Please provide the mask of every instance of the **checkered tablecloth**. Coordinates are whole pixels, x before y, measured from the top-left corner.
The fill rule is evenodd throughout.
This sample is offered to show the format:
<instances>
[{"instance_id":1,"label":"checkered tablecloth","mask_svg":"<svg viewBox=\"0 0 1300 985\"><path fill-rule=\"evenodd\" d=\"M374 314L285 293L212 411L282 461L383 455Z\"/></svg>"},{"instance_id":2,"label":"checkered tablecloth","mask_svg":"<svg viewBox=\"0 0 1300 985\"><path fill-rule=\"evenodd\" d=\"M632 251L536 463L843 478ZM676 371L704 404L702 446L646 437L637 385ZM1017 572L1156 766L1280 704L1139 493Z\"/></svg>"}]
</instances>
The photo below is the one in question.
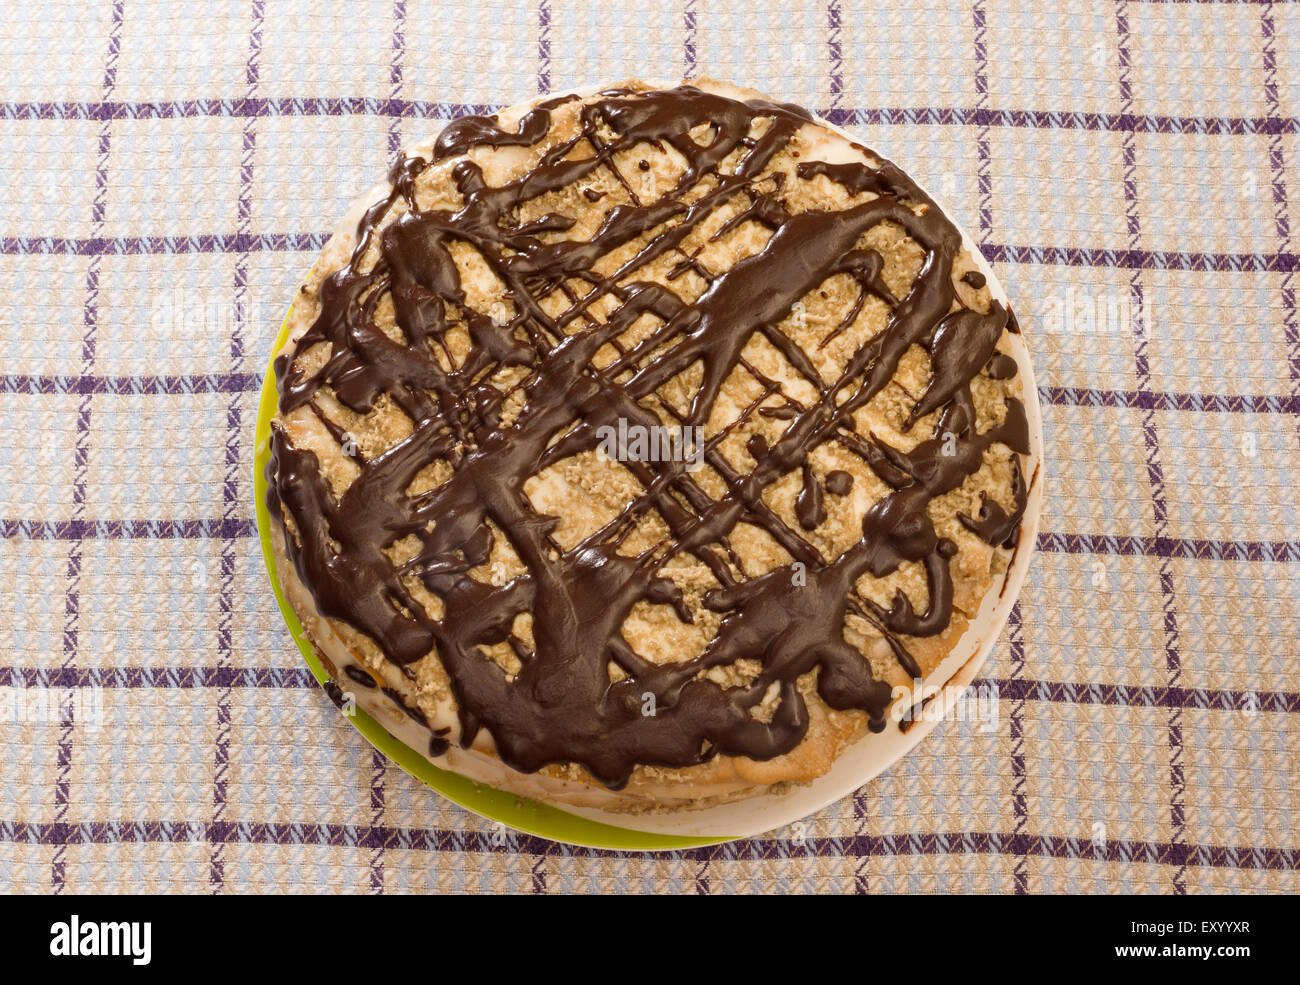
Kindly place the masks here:
<instances>
[{"instance_id":1,"label":"checkered tablecloth","mask_svg":"<svg viewBox=\"0 0 1300 985\"><path fill-rule=\"evenodd\" d=\"M55 2L0 5L0 355L0 891L725 891L1296 892L1300 842L1300 523L1300 325L1296 307L1300 174L1300 5L1264 2L787 0L353 2ZM378 176L398 148L456 117L580 83L699 74L737 82L810 106L898 161L948 203L997 268L1026 327L1043 400L1049 483L1037 555L1019 605L982 675L999 696L997 722L948 722L888 773L793 831L676 855L615 855L515 836L506 840L387 763L345 722L306 670L269 592L252 515L252 431L261 376L285 305L346 203Z\"/></svg>"}]
</instances>

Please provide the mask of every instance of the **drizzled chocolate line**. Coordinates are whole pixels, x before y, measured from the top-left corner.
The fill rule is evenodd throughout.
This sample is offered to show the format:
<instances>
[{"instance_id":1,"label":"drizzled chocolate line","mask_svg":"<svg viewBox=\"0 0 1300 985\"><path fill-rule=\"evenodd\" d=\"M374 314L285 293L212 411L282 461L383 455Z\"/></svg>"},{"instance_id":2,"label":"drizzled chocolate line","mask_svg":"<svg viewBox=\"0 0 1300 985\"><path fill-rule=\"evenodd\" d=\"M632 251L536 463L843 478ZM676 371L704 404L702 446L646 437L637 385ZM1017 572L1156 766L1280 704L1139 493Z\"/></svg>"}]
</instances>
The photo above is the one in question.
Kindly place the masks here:
<instances>
[{"instance_id":1,"label":"drizzled chocolate line","mask_svg":"<svg viewBox=\"0 0 1300 985\"><path fill-rule=\"evenodd\" d=\"M796 173L804 181L822 176L871 199L840 211L787 212L782 181L759 177L809 117L798 107L758 100L741 102L685 86L664 92L607 91L581 108L579 136L546 148L526 175L492 187L470 159L451 171L465 202L459 212L418 208L413 183L429 162L414 156L394 165L391 193L364 213L350 264L323 280L320 315L298 342L297 352L327 342L330 359L309 376L284 355L276 363L282 414L310 404L323 386L354 413L368 413L385 394L414 421L414 432L383 453L357 462L360 476L336 498L314 453L294 446L281 426L272 426L268 503L286 525L287 551L322 614L355 626L401 666L435 651L451 680L466 747L486 727L505 763L522 771L573 761L616 790L639 764L686 767L721 753L767 759L795 748L810 723L798 679L817 669L817 691L830 707L865 711L873 731L881 731L891 692L842 633L850 612L878 627L910 674L920 672L899 636L937 635L951 622L953 541L937 536L926 507L977 471L995 442L1029 453L1024 406L1009 398L1003 423L979 433L969 383L982 370L1003 379L1016 368L994 345L1014 321L996 301L985 315L959 306L951 273L961 236L938 208L894 165L802 163ZM602 425L662 423L644 401L657 400L684 425L703 424L730 373L747 365L740 352L760 332L818 391L807 407L788 398L772 380L733 428L774 394L786 403L760 412L789 424L772 445L757 435L746 446L757 464L748 475L732 467L711 439L704 458L727 485L726 495L710 499L678 462L625 462L644 490L620 516L567 551L550 536L559 520L536 512L521 490L529 477L567 457L595 448ZM615 155L643 144L673 147L687 162L680 180L656 201L614 205L591 240L543 241L541 233L570 230L573 218L551 213L523 226L513 217L520 204L606 171L622 182ZM835 381L823 383L807 354L777 327L800 299L839 272L891 308L886 328L854 352ZM847 495L853 478L842 471L818 478L807 456L831 440L857 454L892 490L863 516L861 540L830 559L762 503L763 489L794 470L803 476L795 515L805 531L825 522L824 494ZM658 666L632 650L620 630L638 602L672 606L682 621L693 621L678 586L661 574L666 561L684 553L705 563L720 582L703 603L723 615L717 637L694 659ZM679 248L692 229L738 195L749 203L718 235L749 218L772 230L767 246L718 275L699 270L709 287L691 304L659 284L634 279L640 267ZM929 350L933 373L906 422L942 410L934 434L906 453L855 431L852 415L885 387L912 344ZM544 146L552 112L568 98L539 104L510 132L491 118L468 118L449 126L435 146L434 159L452 159L477 146ZM894 298L880 279L882 258L856 244L880 222L900 225L927 255L907 295ZM468 305L448 245L470 244L504 283L517 314L504 325ZM930 585L928 608L919 614L901 592L888 610L856 595L861 576L885 577L909 560L923 564ZM727 538L742 521L770 532L793 562L748 579ZM1010 508L987 500L965 526L991 543L1008 543L1017 530L1027 494L1015 454L1017 484ZM466 574L490 558L492 521L528 570L499 587ZM511 425L501 423L503 393L481 381L506 365L526 367L523 408ZM636 557L617 550L638 519L652 511L663 517L671 538ZM657 390L698 361L704 373L688 410L676 411ZM751 685L726 687L704 678L702 672L743 659L762 665ZM418 496L405 492L418 472L439 459L452 467L450 479ZM642 238L645 245L609 277L593 269L610 251ZM383 297L390 297L405 345L376 328L373 313ZM513 680L479 648L505 641L522 664ZM649 338L627 350L618 338L647 312L660 322ZM415 577L445 605L436 619L409 592L402 577ZM452 325L465 325L473 345L458 365L443 340ZM421 544L414 558L396 567L384 549L411 535ZM539 302L559 289L571 301L564 313L549 316ZM768 722L752 713L774 684L780 698ZM603 323L590 316L591 305L608 296L619 305ZM531 649L512 630L523 613L533 617ZM599 370L591 359L608 344L620 355ZM380 256L368 272L360 263L375 238ZM379 224L399 202L406 207L391 223ZM611 684L610 660L625 676Z\"/></svg>"}]
</instances>

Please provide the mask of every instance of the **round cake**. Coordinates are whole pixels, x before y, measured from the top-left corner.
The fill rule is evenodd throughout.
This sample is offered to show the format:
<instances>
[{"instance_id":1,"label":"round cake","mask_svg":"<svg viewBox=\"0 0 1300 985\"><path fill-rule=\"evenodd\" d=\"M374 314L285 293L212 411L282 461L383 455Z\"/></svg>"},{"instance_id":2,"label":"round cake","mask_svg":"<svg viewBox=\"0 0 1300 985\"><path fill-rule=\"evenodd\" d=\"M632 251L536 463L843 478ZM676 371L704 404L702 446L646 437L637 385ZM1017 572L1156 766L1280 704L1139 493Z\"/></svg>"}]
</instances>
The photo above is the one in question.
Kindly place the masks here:
<instances>
[{"instance_id":1,"label":"round cake","mask_svg":"<svg viewBox=\"0 0 1300 985\"><path fill-rule=\"evenodd\" d=\"M400 157L385 182L354 204L291 304L288 341L275 360L279 408L271 427L267 501L278 574L340 702L350 699L438 765L499 788L562 804L635 812L701 807L784 790L823 775L849 746L900 725L893 711L953 650L988 595L1000 591L1026 508L1029 430L1011 338L1019 330L948 217L903 171L796 106L700 79L671 89L634 81L458 120Z\"/></svg>"}]
</instances>

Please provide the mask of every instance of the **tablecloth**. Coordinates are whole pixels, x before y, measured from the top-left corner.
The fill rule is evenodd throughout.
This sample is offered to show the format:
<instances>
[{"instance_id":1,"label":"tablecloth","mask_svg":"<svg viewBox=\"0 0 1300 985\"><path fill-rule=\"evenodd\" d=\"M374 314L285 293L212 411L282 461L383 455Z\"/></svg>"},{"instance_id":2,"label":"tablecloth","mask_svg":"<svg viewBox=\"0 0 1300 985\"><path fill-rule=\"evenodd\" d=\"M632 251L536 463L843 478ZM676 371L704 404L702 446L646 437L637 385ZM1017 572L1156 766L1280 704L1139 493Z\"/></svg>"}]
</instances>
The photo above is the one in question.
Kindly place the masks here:
<instances>
[{"instance_id":1,"label":"tablecloth","mask_svg":"<svg viewBox=\"0 0 1300 985\"><path fill-rule=\"evenodd\" d=\"M1296 306L1300 169L1300 5L1264 2L805 0L530 0L183 2L8 3L0 7L0 168L8 195L0 236L0 889L21 891L912 892L1296 892L1300 797L1300 525L1300 329ZM285 305L346 204L381 173L398 148L456 117L580 83L702 75L749 85L816 110L903 165L949 204L995 266L1018 310L1036 365L1046 435L1047 501L1028 584L978 683L997 692L993 721L948 721L887 773L794 830L670 855L617 854L499 833L386 763L341 717L301 662L268 588L252 515L252 432L259 385Z\"/></svg>"}]
</instances>

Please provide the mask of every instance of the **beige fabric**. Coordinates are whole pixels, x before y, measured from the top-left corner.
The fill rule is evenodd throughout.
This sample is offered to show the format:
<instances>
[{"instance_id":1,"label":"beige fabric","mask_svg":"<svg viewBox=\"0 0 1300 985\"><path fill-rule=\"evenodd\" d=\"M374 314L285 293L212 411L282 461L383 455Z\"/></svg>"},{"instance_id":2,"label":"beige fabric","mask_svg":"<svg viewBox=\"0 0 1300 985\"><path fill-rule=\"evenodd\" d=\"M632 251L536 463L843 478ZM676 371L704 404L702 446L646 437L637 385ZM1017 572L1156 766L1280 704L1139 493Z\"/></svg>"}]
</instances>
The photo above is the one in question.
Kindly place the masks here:
<instances>
[{"instance_id":1,"label":"beige fabric","mask_svg":"<svg viewBox=\"0 0 1300 985\"><path fill-rule=\"evenodd\" d=\"M1300 689L1298 679L1300 326L1296 311L1300 6L1255 4L1060 3L783 2L354 4L323 12L319 3L153 4L8 4L0 15L0 167L13 194L0 226L0 692L0 888L27 891L486 890L509 891L1296 891ZM802 102L854 131L939 193L997 266L1031 341L1042 390L1050 484L1039 549L1018 612L984 671L1000 695L997 727L950 721L889 773L793 832L661 858L582 851L515 836L498 846L485 822L450 805L377 757L308 678L268 591L252 523L251 434L261 373L283 308L334 220L395 152L450 116L593 80L701 73ZM48 721L33 710L52 688L82 702Z\"/></svg>"}]
</instances>

